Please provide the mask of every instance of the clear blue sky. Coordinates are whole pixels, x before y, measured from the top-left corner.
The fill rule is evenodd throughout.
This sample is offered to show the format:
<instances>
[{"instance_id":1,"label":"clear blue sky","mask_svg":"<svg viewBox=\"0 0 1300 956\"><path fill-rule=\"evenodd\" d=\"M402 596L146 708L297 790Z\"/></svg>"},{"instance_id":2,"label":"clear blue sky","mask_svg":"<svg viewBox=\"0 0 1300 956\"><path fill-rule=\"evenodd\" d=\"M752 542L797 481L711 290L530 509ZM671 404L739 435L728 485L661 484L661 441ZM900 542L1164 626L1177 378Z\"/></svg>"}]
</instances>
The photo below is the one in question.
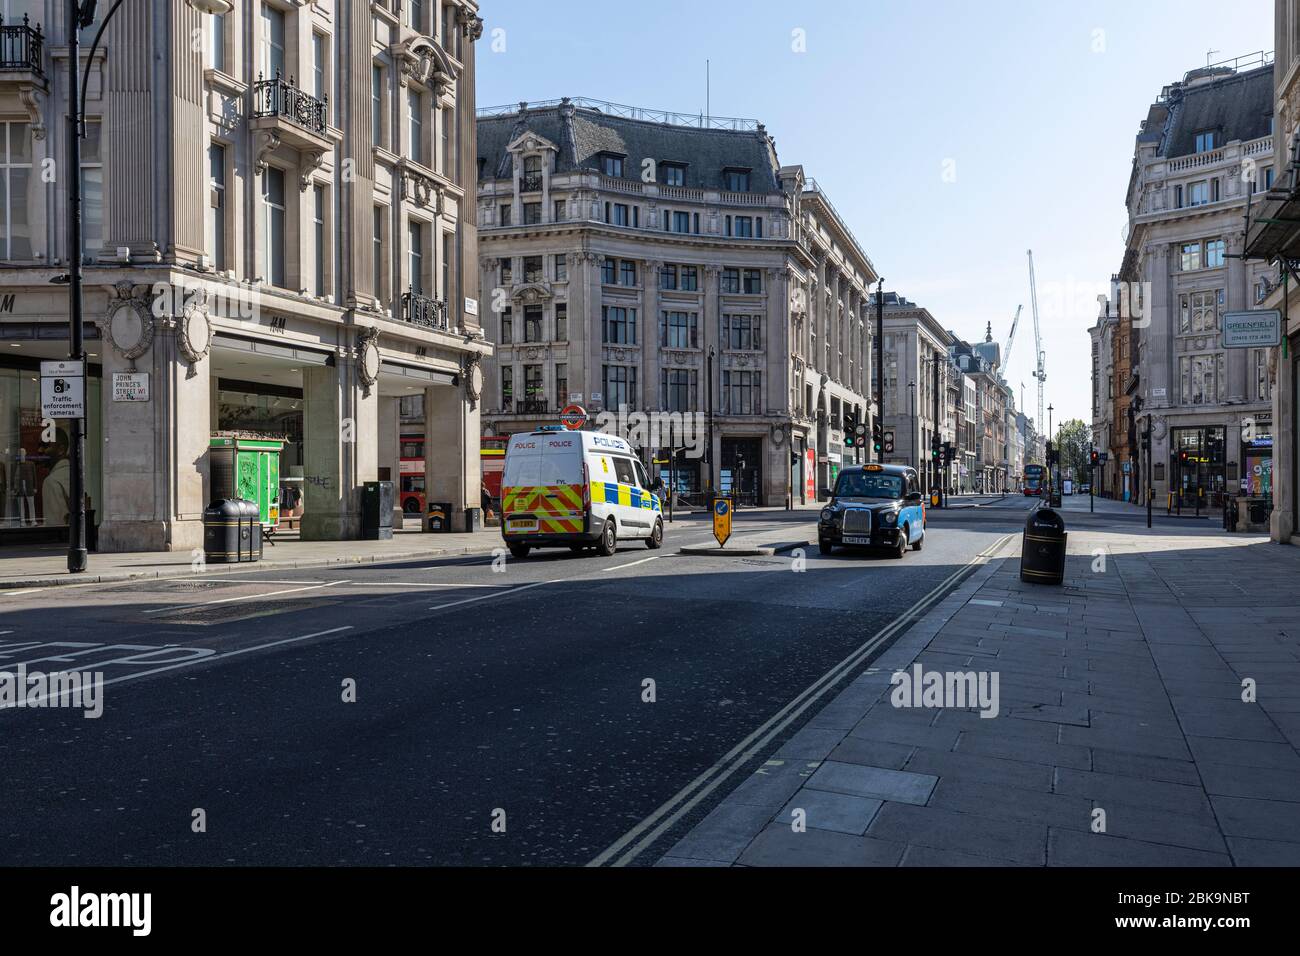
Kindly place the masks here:
<instances>
[{"instance_id":1,"label":"clear blue sky","mask_svg":"<svg viewBox=\"0 0 1300 956\"><path fill-rule=\"evenodd\" d=\"M929 308L939 321L967 340L980 339L991 320L995 341L1004 342L1018 303L1026 306L1006 379L1035 414L1034 354L1026 249L1034 249L1047 376L1046 401L1057 408L1052 419L1090 418L1088 328L1096 318L1096 296L1120 265L1125 193L1138 125L1161 87L1204 63L1210 49L1215 61L1273 48L1272 0L1163 0L886 3L857 0L808 0L800 10L791 2L666 0L605 8L576 0L482 0L486 34L479 45L478 94L482 106L583 95L657 109L699 113L705 107L705 60L712 62L712 113L761 119L775 138L781 162L800 165L825 188L886 280L886 286ZM805 31L806 53L793 51L795 29Z\"/></svg>"}]
</instances>

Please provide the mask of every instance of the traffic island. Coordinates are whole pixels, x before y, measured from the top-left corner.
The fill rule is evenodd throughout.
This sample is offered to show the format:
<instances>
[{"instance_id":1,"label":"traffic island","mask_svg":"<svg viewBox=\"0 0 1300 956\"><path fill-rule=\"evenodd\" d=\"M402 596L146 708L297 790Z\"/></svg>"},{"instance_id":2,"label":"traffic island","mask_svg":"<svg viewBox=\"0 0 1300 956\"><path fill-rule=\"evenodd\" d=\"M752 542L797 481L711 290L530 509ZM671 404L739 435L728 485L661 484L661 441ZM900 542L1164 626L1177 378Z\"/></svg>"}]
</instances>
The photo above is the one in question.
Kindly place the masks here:
<instances>
[{"instance_id":1,"label":"traffic island","mask_svg":"<svg viewBox=\"0 0 1300 956\"><path fill-rule=\"evenodd\" d=\"M802 547L811 547L810 541L787 542L770 545L750 545L736 544L722 548L714 544L685 545L679 548L679 554L691 556L726 557L769 557L781 553L786 553Z\"/></svg>"}]
</instances>

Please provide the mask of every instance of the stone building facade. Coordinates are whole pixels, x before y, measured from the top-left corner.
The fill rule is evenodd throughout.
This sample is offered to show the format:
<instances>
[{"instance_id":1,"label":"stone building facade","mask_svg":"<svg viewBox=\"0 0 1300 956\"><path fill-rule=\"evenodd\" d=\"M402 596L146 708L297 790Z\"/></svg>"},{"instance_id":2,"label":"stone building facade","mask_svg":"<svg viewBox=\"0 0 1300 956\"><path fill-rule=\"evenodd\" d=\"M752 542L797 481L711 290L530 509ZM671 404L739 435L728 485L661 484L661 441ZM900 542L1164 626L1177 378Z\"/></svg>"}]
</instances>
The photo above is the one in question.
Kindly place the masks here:
<instances>
[{"instance_id":1,"label":"stone building facade","mask_svg":"<svg viewBox=\"0 0 1300 956\"><path fill-rule=\"evenodd\" d=\"M454 503L462 526L478 500L478 362L491 351L478 330L477 234L472 205L475 148L474 51L482 26L473 0L374 0L238 0L226 15L204 15L184 0L123 4L108 23L99 50L88 50L99 22L83 31L82 58L89 72L83 157L86 356L88 363L88 485L103 550L195 549L202 546L201 513L212 495L210 445L215 436L262 436L282 442L279 489L305 538L351 538L359 534L363 483L399 475L398 401L412 394L425 395L428 497ZM68 270L65 175L40 176L67 156L65 3L31 2L28 33L11 37L26 53L0 70L4 213L0 234L0 339L0 456L24 458L52 474L63 452L40 438L26 384L39 360L67 357L68 295L50 280ZM38 514L37 525L56 527L63 516ZM125 375L138 384L132 397L119 390ZM11 502L0 525L15 526Z\"/></svg>"},{"instance_id":2,"label":"stone building facade","mask_svg":"<svg viewBox=\"0 0 1300 956\"><path fill-rule=\"evenodd\" d=\"M1143 503L1148 472L1156 506L1218 508L1225 495L1253 494L1271 480L1272 450L1253 439L1273 427L1268 348L1228 349L1222 344L1224 314L1257 308L1265 298L1269 271L1264 263L1244 259L1242 234L1247 204L1260 201L1275 181L1273 67L1255 64L1236 64L1195 69L1164 89L1149 109L1137 138L1127 201L1129 220L1125 258L1120 273L1114 385L1117 398L1112 427L1127 433L1119 464L1130 461L1133 502ZM1139 435L1149 417L1153 438L1149 472L1141 454Z\"/></svg>"},{"instance_id":3,"label":"stone building facade","mask_svg":"<svg viewBox=\"0 0 1300 956\"><path fill-rule=\"evenodd\" d=\"M842 443L846 410L867 417L872 336L866 305L876 270L824 192L799 166L781 165L769 133L756 121L697 118L567 98L556 102L487 110L479 116L478 224L487 331L498 350L486 373L483 434L509 434L555 423L562 408L578 404L590 414L712 415L712 437L699 455L679 450L671 469L669 444L631 434L653 476L662 473L688 501L712 487L752 504L815 501L849 457Z\"/></svg>"}]
</instances>

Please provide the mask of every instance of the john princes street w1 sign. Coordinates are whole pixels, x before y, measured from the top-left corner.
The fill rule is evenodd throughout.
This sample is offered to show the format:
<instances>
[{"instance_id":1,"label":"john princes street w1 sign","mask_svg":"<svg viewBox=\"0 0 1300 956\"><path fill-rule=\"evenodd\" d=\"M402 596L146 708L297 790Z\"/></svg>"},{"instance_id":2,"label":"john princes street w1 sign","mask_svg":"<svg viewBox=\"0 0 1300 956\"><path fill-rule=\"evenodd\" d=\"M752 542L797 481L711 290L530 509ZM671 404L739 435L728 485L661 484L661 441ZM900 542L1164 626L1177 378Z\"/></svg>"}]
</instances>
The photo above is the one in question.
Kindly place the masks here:
<instances>
[{"instance_id":1,"label":"john princes street w1 sign","mask_svg":"<svg viewBox=\"0 0 1300 956\"><path fill-rule=\"evenodd\" d=\"M1249 311L1228 312L1223 314L1222 348L1239 348L1272 347L1281 344L1281 313L1276 310L1253 310Z\"/></svg>"}]
</instances>

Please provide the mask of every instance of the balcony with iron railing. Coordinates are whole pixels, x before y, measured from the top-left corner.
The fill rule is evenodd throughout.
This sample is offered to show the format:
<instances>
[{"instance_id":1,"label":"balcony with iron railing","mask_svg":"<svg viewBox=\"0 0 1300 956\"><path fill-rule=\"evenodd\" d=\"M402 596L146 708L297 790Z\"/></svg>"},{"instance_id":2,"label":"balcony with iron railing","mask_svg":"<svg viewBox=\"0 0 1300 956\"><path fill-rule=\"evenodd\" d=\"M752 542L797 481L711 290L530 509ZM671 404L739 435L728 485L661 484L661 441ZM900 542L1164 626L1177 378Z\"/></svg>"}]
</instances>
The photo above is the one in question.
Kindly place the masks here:
<instances>
[{"instance_id":1,"label":"balcony with iron railing","mask_svg":"<svg viewBox=\"0 0 1300 956\"><path fill-rule=\"evenodd\" d=\"M258 129L272 127L293 147L303 149L328 149L332 144L328 134L328 96L319 99L296 86L292 78L287 80L278 72L273 79L263 79L260 74L252 89L252 127Z\"/></svg>"},{"instance_id":2,"label":"balcony with iron railing","mask_svg":"<svg viewBox=\"0 0 1300 956\"><path fill-rule=\"evenodd\" d=\"M450 331L448 308L445 302L411 290L401 295L401 314L402 320L418 327L439 331Z\"/></svg>"},{"instance_id":3,"label":"balcony with iron railing","mask_svg":"<svg viewBox=\"0 0 1300 956\"><path fill-rule=\"evenodd\" d=\"M526 175L520 178L520 191L524 193L535 192L540 192L543 188L543 177L539 174L537 175Z\"/></svg>"},{"instance_id":4,"label":"balcony with iron railing","mask_svg":"<svg viewBox=\"0 0 1300 956\"><path fill-rule=\"evenodd\" d=\"M44 37L39 24L33 27L30 23L28 15L24 14L21 24L6 24L0 16L0 71L8 73L17 72L33 74L43 79L45 75L43 65Z\"/></svg>"},{"instance_id":5,"label":"balcony with iron railing","mask_svg":"<svg viewBox=\"0 0 1300 956\"><path fill-rule=\"evenodd\" d=\"M515 414L540 415L549 414L549 401L544 398L532 398L530 399L517 400L515 403Z\"/></svg>"}]
</instances>

